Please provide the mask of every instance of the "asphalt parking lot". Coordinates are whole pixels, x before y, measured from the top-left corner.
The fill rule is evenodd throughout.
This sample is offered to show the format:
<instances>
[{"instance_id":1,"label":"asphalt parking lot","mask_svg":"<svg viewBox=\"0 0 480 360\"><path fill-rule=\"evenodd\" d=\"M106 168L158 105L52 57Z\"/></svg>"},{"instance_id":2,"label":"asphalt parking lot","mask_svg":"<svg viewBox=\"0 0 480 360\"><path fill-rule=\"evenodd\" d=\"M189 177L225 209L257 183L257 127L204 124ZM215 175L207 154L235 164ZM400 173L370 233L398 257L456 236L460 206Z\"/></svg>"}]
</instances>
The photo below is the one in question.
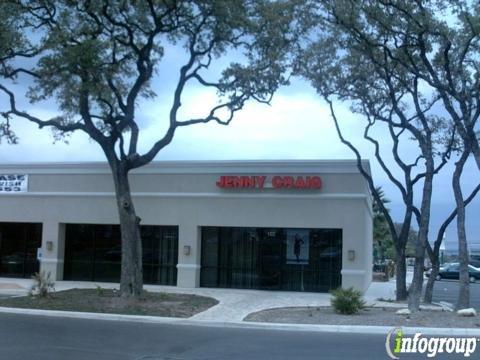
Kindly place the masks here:
<instances>
[{"instance_id":1,"label":"asphalt parking lot","mask_svg":"<svg viewBox=\"0 0 480 360\"><path fill-rule=\"evenodd\" d=\"M435 282L434 288L433 299L434 302L438 302L443 301L448 302L454 305L456 304L458 296L458 290L459 284L458 280L441 280ZM476 283L470 283L470 305L478 311L480 311L480 282L477 281Z\"/></svg>"}]
</instances>

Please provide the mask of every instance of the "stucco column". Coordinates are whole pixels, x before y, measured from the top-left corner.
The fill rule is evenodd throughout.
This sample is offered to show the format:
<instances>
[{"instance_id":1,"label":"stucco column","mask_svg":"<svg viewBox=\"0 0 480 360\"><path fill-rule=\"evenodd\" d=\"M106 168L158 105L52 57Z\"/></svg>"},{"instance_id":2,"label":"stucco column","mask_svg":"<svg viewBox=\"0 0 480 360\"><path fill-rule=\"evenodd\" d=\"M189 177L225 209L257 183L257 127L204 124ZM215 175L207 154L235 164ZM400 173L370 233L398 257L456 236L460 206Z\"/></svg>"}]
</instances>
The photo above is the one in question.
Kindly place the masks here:
<instances>
[{"instance_id":1,"label":"stucco column","mask_svg":"<svg viewBox=\"0 0 480 360\"><path fill-rule=\"evenodd\" d=\"M356 216L350 216L349 221L344 223L342 231L342 269L341 273L342 277L342 288L347 288L352 287L364 293L368 288L371 282L372 272L372 216L370 203L365 199L356 202L356 208L352 207L356 210Z\"/></svg>"},{"instance_id":2,"label":"stucco column","mask_svg":"<svg viewBox=\"0 0 480 360\"><path fill-rule=\"evenodd\" d=\"M43 254L40 267L41 271L50 272L52 280L63 280L64 259L65 243L65 224L62 224L54 222L44 222L42 229L42 248Z\"/></svg>"},{"instance_id":3,"label":"stucco column","mask_svg":"<svg viewBox=\"0 0 480 360\"><path fill-rule=\"evenodd\" d=\"M365 279L364 287L364 291L367 291L372 281L373 271L373 214L371 206L371 202L368 209L369 211L365 214L366 220L365 249L366 247L366 265L365 267L367 271Z\"/></svg>"},{"instance_id":4,"label":"stucco column","mask_svg":"<svg viewBox=\"0 0 480 360\"><path fill-rule=\"evenodd\" d=\"M182 224L179 226L178 257L178 263L177 267L178 271L177 276L177 286L180 287L191 288L200 286L200 263L201 253L200 232L200 228L194 224Z\"/></svg>"}]
</instances>

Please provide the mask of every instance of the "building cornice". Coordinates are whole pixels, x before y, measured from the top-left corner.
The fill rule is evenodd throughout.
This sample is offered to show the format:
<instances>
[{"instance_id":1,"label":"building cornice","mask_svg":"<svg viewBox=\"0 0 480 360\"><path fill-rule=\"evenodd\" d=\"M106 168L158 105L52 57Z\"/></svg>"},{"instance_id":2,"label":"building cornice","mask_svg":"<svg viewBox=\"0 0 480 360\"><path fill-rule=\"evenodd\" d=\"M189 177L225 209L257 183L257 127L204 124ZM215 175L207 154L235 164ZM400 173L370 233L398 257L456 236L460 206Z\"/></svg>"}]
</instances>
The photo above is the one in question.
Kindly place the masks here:
<instances>
[{"instance_id":1,"label":"building cornice","mask_svg":"<svg viewBox=\"0 0 480 360\"><path fill-rule=\"evenodd\" d=\"M335 174L344 173L359 173L355 160L238 160L226 161L164 161L154 162L132 171L133 174L256 174L276 174L280 173L289 174L331 173ZM4 174L13 173L38 174L110 174L110 168L106 162L80 162L76 163L13 163L0 165L0 173ZM363 165L370 174L369 160L362 160Z\"/></svg>"}]
</instances>

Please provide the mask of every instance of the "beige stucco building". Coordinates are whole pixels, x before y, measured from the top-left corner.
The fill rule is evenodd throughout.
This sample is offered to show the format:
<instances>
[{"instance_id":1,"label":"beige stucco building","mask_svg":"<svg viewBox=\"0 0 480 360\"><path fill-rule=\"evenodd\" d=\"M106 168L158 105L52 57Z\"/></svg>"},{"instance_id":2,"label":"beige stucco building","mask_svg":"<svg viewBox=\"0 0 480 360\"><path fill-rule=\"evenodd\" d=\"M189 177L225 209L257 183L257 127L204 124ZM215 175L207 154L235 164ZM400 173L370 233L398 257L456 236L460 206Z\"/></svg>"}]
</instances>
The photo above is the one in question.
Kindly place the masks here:
<instances>
[{"instance_id":1,"label":"beige stucco building","mask_svg":"<svg viewBox=\"0 0 480 360\"><path fill-rule=\"evenodd\" d=\"M354 161L263 161L157 162L133 171L130 176L135 207L141 220L144 254L144 282L174 285L181 287L225 287L304 291L326 291L339 286L356 288L364 292L370 284L372 264L372 218L371 199L367 184L359 172ZM120 243L116 205L110 171L105 163L0 165L0 276L29 276L38 268L37 249L41 269L48 271L58 280L118 281L120 270ZM369 171L368 161L363 165Z\"/></svg>"}]
</instances>

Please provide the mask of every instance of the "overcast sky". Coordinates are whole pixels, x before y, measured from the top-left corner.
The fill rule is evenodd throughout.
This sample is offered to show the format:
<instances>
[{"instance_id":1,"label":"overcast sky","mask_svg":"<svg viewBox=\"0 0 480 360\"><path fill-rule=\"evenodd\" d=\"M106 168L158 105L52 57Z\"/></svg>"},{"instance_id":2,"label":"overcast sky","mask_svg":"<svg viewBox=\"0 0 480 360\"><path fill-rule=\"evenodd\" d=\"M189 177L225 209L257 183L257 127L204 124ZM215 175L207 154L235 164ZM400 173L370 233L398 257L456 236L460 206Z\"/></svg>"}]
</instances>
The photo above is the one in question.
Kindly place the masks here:
<instances>
[{"instance_id":1,"label":"overcast sky","mask_svg":"<svg viewBox=\"0 0 480 360\"><path fill-rule=\"evenodd\" d=\"M297 79L290 86L280 89L270 105L248 103L229 126L222 126L217 124L197 125L178 129L173 142L158 155L156 160L308 159L351 159L354 155L338 139L328 108L307 83ZM17 121L14 128L20 139L19 145L0 144L0 163L30 162L103 161L104 156L99 146L79 132L69 138L69 144L58 142L53 145L53 138L48 130L40 130L25 121ZM162 80L153 81L153 86L158 96L155 100L139 104L138 117L142 126L140 150L144 150L163 134L167 123L167 117L177 72L171 70L175 64L180 63L181 53L174 48L167 56L163 65ZM394 218L400 221L403 210L400 195L388 181L372 157L371 147L361 141L364 122L352 114L347 107L337 103L338 116L341 122L344 135L358 145L366 158L371 160L372 171L377 185L382 186L391 202L390 207ZM435 238L439 225L454 207L454 202L451 187L451 174L454 166L447 166L435 181L432 214L431 239ZM217 101L216 95L195 85L186 92L183 101L183 118L205 114L211 105ZM480 243L480 200L476 198L467 209L467 235L470 243ZM50 102L32 105L20 100L20 107L45 118L56 115L55 104ZM479 178L474 162L470 160L465 169L464 182L465 193L472 189ZM447 247L456 247L456 226L450 226L447 232ZM416 154L416 148L410 144L403 149L407 157ZM20 81L18 85L19 92L29 84ZM389 142L383 141L384 150L388 151ZM5 106L5 99L0 99L0 106Z\"/></svg>"}]
</instances>

